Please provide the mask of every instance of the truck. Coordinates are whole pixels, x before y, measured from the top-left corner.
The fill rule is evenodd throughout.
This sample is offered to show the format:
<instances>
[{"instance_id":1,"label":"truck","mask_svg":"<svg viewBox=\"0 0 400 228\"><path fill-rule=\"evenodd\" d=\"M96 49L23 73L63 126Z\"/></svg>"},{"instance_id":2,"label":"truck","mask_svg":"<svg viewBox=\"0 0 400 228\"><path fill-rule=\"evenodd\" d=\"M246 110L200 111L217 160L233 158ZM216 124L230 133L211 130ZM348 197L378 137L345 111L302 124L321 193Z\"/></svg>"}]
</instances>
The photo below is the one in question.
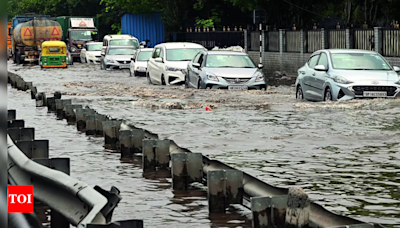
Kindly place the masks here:
<instances>
[{"instance_id":1,"label":"truck","mask_svg":"<svg viewBox=\"0 0 400 228\"><path fill-rule=\"evenodd\" d=\"M12 19L12 23L10 28L9 33L11 37L11 56L14 61L14 63L19 64L26 62L33 62L39 65L39 58L41 50L41 44L45 41L60 41L62 37L62 29L60 24L56 20L56 18L51 17L47 15L40 15L28 14L30 15L16 16Z\"/></svg>"},{"instance_id":2,"label":"truck","mask_svg":"<svg viewBox=\"0 0 400 228\"><path fill-rule=\"evenodd\" d=\"M63 31L63 35L62 40L66 42L68 51L73 62L75 60L80 61L80 53L82 49L87 42L95 42L99 41L98 33L98 29L97 29L99 21L96 17L71 16L70 16L61 16L57 17L57 21L61 24Z\"/></svg>"}]
</instances>

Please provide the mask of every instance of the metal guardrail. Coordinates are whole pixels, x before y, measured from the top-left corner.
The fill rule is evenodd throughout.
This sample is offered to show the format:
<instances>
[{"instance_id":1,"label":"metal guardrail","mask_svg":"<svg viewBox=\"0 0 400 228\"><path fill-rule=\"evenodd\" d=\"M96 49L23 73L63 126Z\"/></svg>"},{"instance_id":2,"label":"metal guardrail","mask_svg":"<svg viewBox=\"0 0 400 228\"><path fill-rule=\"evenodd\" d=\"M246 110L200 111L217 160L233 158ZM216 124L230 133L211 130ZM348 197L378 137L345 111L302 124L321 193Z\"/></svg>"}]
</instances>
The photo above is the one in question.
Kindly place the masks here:
<instances>
[{"instance_id":1,"label":"metal guardrail","mask_svg":"<svg viewBox=\"0 0 400 228\"><path fill-rule=\"evenodd\" d=\"M286 205L291 189L280 188L272 186L246 173L240 171L219 161L202 156L202 161L200 160L204 183L208 185L208 191L209 209L210 213L215 210L224 211L226 206L237 203L237 199L242 199L241 204L253 211L253 227L268 227L257 224L265 222L278 227L286 227L288 220L288 214L274 215L272 211L276 209L272 201L279 202L281 209L285 211L291 209L289 203ZM185 166L184 163L188 162L184 155L191 154L190 150L180 147L173 141L158 140L158 135L143 129L141 129L129 124L125 124L123 120L111 120L108 116L100 128L104 132L105 146L114 150L120 151L122 156L132 156L133 150L140 148L143 154L143 171L159 168L169 168L165 165L172 161L172 167L173 187L181 186L186 184L199 181L195 174L193 174L193 170L185 170L191 166ZM335 227L355 227L359 228L382 227L378 224L371 224L347 217L335 214L325 209L321 206L315 203L309 202L307 208L297 208L294 210L307 210L306 226L322 228ZM78 129L92 135L96 135L99 126L94 124L93 116L100 115L92 109L79 107L74 110ZM71 106L70 100L61 100L58 104L66 103L65 107L60 107L55 110L51 108L51 104L43 105L48 107L50 112L57 112L59 119L71 119L65 111ZM238 198L227 195L228 190L216 189L216 187L230 185L237 183L232 188L241 193ZM254 211L253 204L256 200L259 205L264 205L265 207L261 213ZM268 220L271 215L279 217L283 223L277 224ZM235 175L220 179L219 174L233 171ZM12 84L17 85L16 80L23 80L18 76L13 74L10 78ZM180 171L174 170L174 167L181 167ZM210 187L210 182L219 184ZM222 191L217 194L209 189L211 188L215 191ZM216 180L211 173L216 174L218 178ZM181 155L184 160L180 160L177 155ZM197 166L195 159L190 161ZM295 224L300 227L306 224ZM263 221L257 220L264 216ZM219 183L222 181L228 181L228 183ZM233 202L226 204L226 200ZM18 82L23 87L24 83Z\"/></svg>"}]
</instances>

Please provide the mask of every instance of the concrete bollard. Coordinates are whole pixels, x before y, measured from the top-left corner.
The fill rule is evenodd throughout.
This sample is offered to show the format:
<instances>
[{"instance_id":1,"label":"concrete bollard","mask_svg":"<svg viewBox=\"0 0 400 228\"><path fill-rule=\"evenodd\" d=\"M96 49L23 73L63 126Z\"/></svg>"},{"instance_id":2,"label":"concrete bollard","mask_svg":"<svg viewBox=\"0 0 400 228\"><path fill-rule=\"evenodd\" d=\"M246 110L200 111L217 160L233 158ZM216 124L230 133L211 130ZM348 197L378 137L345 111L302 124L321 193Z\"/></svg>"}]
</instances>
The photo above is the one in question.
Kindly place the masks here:
<instances>
[{"instance_id":1,"label":"concrete bollard","mask_svg":"<svg viewBox=\"0 0 400 228\"><path fill-rule=\"evenodd\" d=\"M27 157L31 159L34 158L48 158L49 156L49 141L47 140L16 140L15 143L18 148L23 152L24 152Z\"/></svg>"},{"instance_id":2,"label":"concrete bollard","mask_svg":"<svg viewBox=\"0 0 400 228\"><path fill-rule=\"evenodd\" d=\"M13 120L17 119L16 118L16 110L8 110L7 119L8 121Z\"/></svg>"},{"instance_id":3,"label":"concrete bollard","mask_svg":"<svg viewBox=\"0 0 400 228\"><path fill-rule=\"evenodd\" d=\"M132 131L133 149L133 153L142 153L143 143L143 139L145 138L144 134L144 130L142 129L133 129L130 131Z\"/></svg>"},{"instance_id":4,"label":"concrete bollard","mask_svg":"<svg viewBox=\"0 0 400 228\"><path fill-rule=\"evenodd\" d=\"M56 99L61 99L62 95L61 92L57 91L55 92L53 97Z\"/></svg>"},{"instance_id":5,"label":"concrete bollard","mask_svg":"<svg viewBox=\"0 0 400 228\"><path fill-rule=\"evenodd\" d=\"M130 130L120 130L119 133L119 146L121 154L121 159L124 158L132 158L133 152L133 142L132 131Z\"/></svg>"},{"instance_id":6,"label":"concrete bollard","mask_svg":"<svg viewBox=\"0 0 400 228\"><path fill-rule=\"evenodd\" d=\"M24 91L31 90L33 86L33 83L31 82L25 82L25 84Z\"/></svg>"},{"instance_id":7,"label":"concrete bollard","mask_svg":"<svg viewBox=\"0 0 400 228\"><path fill-rule=\"evenodd\" d=\"M108 120L107 116L100 114L95 113L94 116L95 114L95 136L101 136L101 138L104 134L103 131L103 127L102 123L103 121L107 121Z\"/></svg>"},{"instance_id":8,"label":"concrete bollard","mask_svg":"<svg viewBox=\"0 0 400 228\"><path fill-rule=\"evenodd\" d=\"M55 98L53 97L48 97L46 100L47 104L48 112L54 112L56 111Z\"/></svg>"},{"instance_id":9,"label":"concrete bollard","mask_svg":"<svg viewBox=\"0 0 400 228\"><path fill-rule=\"evenodd\" d=\"M209 213L225 213L226 208L233 204L242 204L243 200L243 172L238 170L212 170L207 172L208 199L209 205Z\"/></svg>"},{"instance_id":10,"label":"concrete bollard","mask_svg":"<svg viewBox=\"0 0 400 228\"><path fill-rule=\"evenodd\" d=\"M82 109L82 105L78 105L66 104L64 107L64 111L66 119L68 124L75 124L76 122L76 118L75 114L74 109L78 109L78 108Z\"/></svg>"},{"instance_id":11,"label":"concrete bollard","mask_svg":"<svg viewBox=\"0 0 400 228\"><path fill-rule=\"evenodd\" d=\"M95 135L96 133L96 126L95 115L92 113L86 113L88 112L84 113L84 117L86 124L86 129L85 131L86 135Z\"/></svg>"},{"instance_id":12,"label":"concrete bollard","mask_svg":"<svg viewBox=\"0 0 400 228\"><path fill-rule=\"evenodd\" d=\"M157 168L163 169L167 169L169 166L170 159L169 150L170 144L170 140L166 139L167 140L153 140L143 139L142 144L142 151L143 155L142 159L143 165L143 170L146 171L153 171L157 170Z\"/></svg>"},{"instance_id":13,"label":"concrete bollard","mask_svg":"<svg viewBox=\"0 0 400 228\"><path fill-rule=\"evenodd\" d=\"M25 123L24 120L9 120L11 121L7 121L7 128L23 128L25 127Z\"/></svg>"},{"instance_id":14,"label":"concrete bollard","mask_svg":"<svg viewBox=\"0 0 400 228\"><path fill-rule=\"evenodd\" d=\"M253 215L253 227L256 228L272 227L283 228L285 227L286 207L288 200L288 195L283 195L281 196L257 197L251 197L251 207Z\"/></svg>"},{"instance_id":15,"label":"concrete bollard","mask_svg":"<svg viewBox=\"0 0 400 228\"><path fill-rule=\"evenodd\" d=\"M31 99L35 99L36 97L37 92L38 94L37 89L36 87L32 87L31 90Z\"/></svg>"},{"instance_id":16,"label":"concrete bollard","mask_svg":"<svg viewBox=\"0 0 400 228\"><path fill-rule=\"evenodd\" d=\"M118 143L119 139L119 132L122 121L115 120L111 120L109 121L103 121L102 123L104 135L105 143L104 147L106 148L104 149L116 150L117 148Z\"/></svg>"},{"instance_id":17,"label":"concrete bollard","mask_svg":"<svg viewBox=\"0 0 400 228\"><path fill-rule=\"evenodd\" d=\"M202 182L203 172L202 153L171 153L171 158L172 166L171 164L172 185L174 190L188 190L191 183L198 182Z\"/></svg>"},{"instance_id":18,"label":"concrete bollard","mask_svg":"<svg viewBox=\"0 0 400 228\"><path fill-rule=\"evenodd\" d=\"M35 136L35 133L34 128L9 128L11 129L7 129L7 134L9 134L11 139L15 142L15 141L20 140L34 140Z\"/></svg>"},{"instance_id":19,"label":"concrete bollard","mask_svg":"<svg viewBox=\"0 0 400 228\"><path fill-rule=\"evenodd\" d=\"M72 100L70 99L57 99L55 98L56 109L57 119L61 120L66 118L64 111L64 106L68 104L72 104Z\"/></svg>"},{"instance_id":20,"label":"concrete bollard","mask_svg":"<svg viewBox=\"0 0 400 228\"><path fill-rule=\"evenodd\" d=\"M289 188L287 206L286 212L285 227L288 228L300 228L309 227L310 202L309 198L305 191L301 188Z\"/></svg>"},{"instance_id":21,"label":"concrete bollard","mask_svg":"<svg viewBox=\"0 0 400 228\"><path fill-rule=\"evenodd\" d=\"M86 122L84 118L84 109L82 108L76 108L74 111L74 113L76 121L77 130L82 132L86 130Z\"/></svg>"},{"instance_id":22,"label":"concrete bollard","mask_svg":"<svg viewBox=\"0 0 400 228\"><path fill-rule=\"evenodd\" d=\"M46 96L44 92L40 92L42 93L37 93L36 96L36 107L41 107L46 106Z\"/></svg>"}]
</instances>

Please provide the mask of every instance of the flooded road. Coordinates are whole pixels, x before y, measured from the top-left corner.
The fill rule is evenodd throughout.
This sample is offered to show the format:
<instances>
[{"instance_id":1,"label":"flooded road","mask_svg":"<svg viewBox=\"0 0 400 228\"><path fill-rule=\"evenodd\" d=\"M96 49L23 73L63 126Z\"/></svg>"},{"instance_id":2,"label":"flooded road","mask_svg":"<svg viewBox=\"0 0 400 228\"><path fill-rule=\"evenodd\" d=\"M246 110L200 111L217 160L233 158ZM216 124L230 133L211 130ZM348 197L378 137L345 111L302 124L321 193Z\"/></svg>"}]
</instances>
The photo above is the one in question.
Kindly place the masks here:
<instances>
[{"instance_id":1,"label":"flooded road","mask_svg":"<svg viewBox=\"0 0 400 228\"><path fill-rule=\"evenodd\" d=\"M223 161L255 176L270 184L281 187L298 186L305 188L311 198L331 211L367 222L376 222L392 227L400 227L400 100L360 100L332 103L297 102L294 98L294 87L269 88L268 93L259 92L200 91L178 87L167 87L148 85L145 78L132 78L127 71L100 71L98 66L76 64L67 69L51 69L41 70L36 66L18 67L10 64L9 70L20 75L27 81L33 81L40 91L51 93L58 90L75 103L81 103L116 118L122 118L135 125L175 141L178 145ZM72 174L91 184L101 183L120 187L124 195L126 180L133 178L129 191L130 196L125 196L115 214L133 215L137 218L144 218L146 206L136 205L134 194L148 194L148 198L172 198L169 179L156 180L140 179L141 168L134 164L119 163L119 155L103 153L101 139L80 137L74 128L55 120L54 116L46 117L46 110L35 109L29 95L22 92L14 92L21 95L9 96L8 103L19 110L22 104L31 105L36 113L27 112L33 119L41 117L50 142L72 142L72 148L53 148L58 152L71 157L71 165L79 167L80 172ZM206 195L197 196L198 209L193 211L186 205L186 213L202 217L208 226L213 226L207 215ZM165 214L154 218L155 222L164 219ZM211 113L205 111L206 105L214 109ZM167 207L161 204L159 214ZM242 218L236 220L251 224ZM64 134L52 134L55 130ZM160 186L167 186L163 191ZM183 219L191 218L184 215Z\"/></svg>"}]
</instances>

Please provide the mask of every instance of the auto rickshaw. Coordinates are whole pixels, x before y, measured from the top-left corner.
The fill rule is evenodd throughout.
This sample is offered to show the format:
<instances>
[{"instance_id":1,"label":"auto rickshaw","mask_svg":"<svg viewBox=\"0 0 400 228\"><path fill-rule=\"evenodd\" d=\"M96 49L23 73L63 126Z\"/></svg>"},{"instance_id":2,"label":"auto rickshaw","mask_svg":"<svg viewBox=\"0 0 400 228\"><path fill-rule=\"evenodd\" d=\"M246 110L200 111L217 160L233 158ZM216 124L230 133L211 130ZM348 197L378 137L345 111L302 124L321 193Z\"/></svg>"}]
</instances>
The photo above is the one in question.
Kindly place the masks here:
<instances>
[{"instance_id":1,"label":"auto rickshaw","mask_svg":"<svg viewBox=\"0 0 400 228\"><path fill-rule=\"evenodd\" d=\"M65 43L66 42L58 41L46 41L42 43L42 48L39 61L40 63L41 68L67 68L67 47Z\"/></svg>"}]
</instances>

